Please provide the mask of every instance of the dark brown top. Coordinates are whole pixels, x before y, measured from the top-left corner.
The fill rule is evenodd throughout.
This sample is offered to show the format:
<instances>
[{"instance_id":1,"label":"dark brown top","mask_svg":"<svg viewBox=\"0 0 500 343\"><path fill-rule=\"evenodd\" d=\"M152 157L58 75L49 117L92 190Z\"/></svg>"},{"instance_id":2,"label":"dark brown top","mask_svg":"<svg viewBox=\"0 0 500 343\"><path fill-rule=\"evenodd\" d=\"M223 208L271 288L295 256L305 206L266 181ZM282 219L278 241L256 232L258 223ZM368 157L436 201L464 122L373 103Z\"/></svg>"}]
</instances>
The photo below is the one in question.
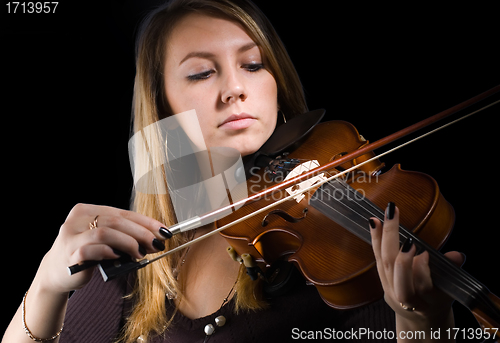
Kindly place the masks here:
<instances>
[{"instance_id":1,"label":"dark brown top","mask_svg":"<svg viewBox=\"0 0 500 343\"><path fill-rule=\"evenodd\" d=\"M316 342L337 340L341 341L370 342L394 342L396 339L383 339L395 333L394 313L383 300L357 309L341 311L330 308L322 300L313 286L308 286L303 282L299 282L284 295L269 300L270 305L269 309L241 313L237 315L233 313L234 304L231 300L217 312L209 316L192 320L179 313L175 316L174 323L164 336L152 338L149 343L205 342L204 326L210 323L216 327L216 332L208 339L209 343L232 342L244 343L257 342L293 342L304 339L311 340L313 336ZM76 342L95 343L114 342L123 324L126 312L133 306L132 300L124 300L124 296L132 290L134 275L104 283L97 271L88 285L74 293L69 300L64 329L60 338L60 343ZM217 328L213 319L222 314L227 318L227 322L223 327ZM173 309L166 298L168 309Z\"/></svg>"}]
</instances>

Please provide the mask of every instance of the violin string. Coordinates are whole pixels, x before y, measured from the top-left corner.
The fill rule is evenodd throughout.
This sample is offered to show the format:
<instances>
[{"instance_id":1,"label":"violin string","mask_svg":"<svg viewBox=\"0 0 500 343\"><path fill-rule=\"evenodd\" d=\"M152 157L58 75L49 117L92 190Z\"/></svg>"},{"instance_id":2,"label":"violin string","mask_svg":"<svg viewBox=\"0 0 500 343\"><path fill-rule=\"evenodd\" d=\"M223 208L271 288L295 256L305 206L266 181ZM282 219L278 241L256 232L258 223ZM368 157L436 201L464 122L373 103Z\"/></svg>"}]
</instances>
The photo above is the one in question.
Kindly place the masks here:
<instances>
[{"instance_id":1,"label":"violin string","mask_svg":"<svg viewBox=\"0 0 500 343\"><path fill-rule=\"evenodd\" d=\"M461 303L465 305L471 297L480 301L495 314L496 308L484 291L484 287L468 274L460 268L453 264L438 252L400 225L399 239L399 243L402 244L411 236L417 248L425 250L430 254L429 265L434 274L434 282L437 275L446 281L454 280L453 287L462 291L458 296L456 291L452 292ZM334 183L344 188L345 194L351 194L343 197L340 200L333 196L321 187L316 192L326 194L327 198L341 204L348 209L350 213L354 213L366 223L370 217L377 217L383 224L385 215L381 209L366 198L355 195L358 192L341 179L337 179L333 181L325 183L324 186L330 186L339 189L332 184ZM315 201L319 201L337 213L337 217L341 216L348 220L363 230L368 238L361 237L371 245L371 234L367 224L363 225L353 220L325 202L319 196L315 196ZM360 213L353 207L359 206L369 214L368 218ZM355 201L352 199L362 199ZM355 204L354 206L348 204Z\"/></svg>"},{"instance_id":2,"label":"violin string","mask_svg":"<svg viewBox=\"0 0 500 343\"><path fill-rule=\"evenodd\" d=\"M455 279L460 285L454 284L461 290L469 294L473 294L482 299L482 303L491 308L496 309L491 305L491 299L481 291L484 287L468 274L461 269L457 267L439 253L401 226L400 227L400 245L410 236L415 242L428 247L427 250L431 256L435 256L429 262L434 269L439 269L441 274L450 280ZM212 235L224 230L231 226L236 224L265 211L296 196L299 193L295 193L275 202L235 221L225 225L173 249L146 262L148 264L175 252L185 248ZM318 182L305 189L301 190L300 194L306 192L323 184L336 179L341 181L339 177L352 171L363 165L381 157L387 154L448 126L454 123L495 104L500 101L496 102L440 127L401 145L387 151L344 171L330 177L322 182ZM383 221L384 213L381 209L369 202L365 201L365 197L363 202L375 212L367 211L373 216ZM349 192L356 192L349 185L339 182ZM366 225L360 225L356 223L362 229L369 232L370 231ZM363 217L367 222L368 218Z\"/></svg>"},{"instance_id":3,"label":"violin string","mask_svg":"<svg viewBox=\"0 0 500 343\"><path fill-rule=\"evenodd\" d=\"M205 234L193 239L166 252L144 262L141 266L149 264L169 255L188 247L192 245L226 229L241 222L245 221L250 218L258 214L268 211L272 208L282 203L291 199L298 194L294 193L293 194L285 197L259 209L252 212L223 226L217 228ZM311 189L312 187L308 188Z\"/></svg>"},{"instance_id":4,"label":"violin string","mask_svg":"<svg viewBox=\"0 0 500 343\"><path fill-rule=\"evenodd\" d=\"M367 225L361 225L357 222L346 216L339 211L335 208L331 206L326 202L318 198L317 202L318 201L322 203L333 211L337 213L337 216L341 216L347 219L353 223L355 225L361 228L362 230L367 231ZM338 202L348 208L349 210L358 215L360 215L358 212L353 209L347 204L346 203L347 199L346 201L337 199L332 197L332 201ZM462 288L466 287L469 288L465 280L461 280L463 279L459 277L456 279L464 286L460 287ZM366 216L361 216L363 220L367 223L369 218L365 217ZM400 230L399 237L400 237L399 241L401 245L401 242L402 233ZM321 188L318 191L326 193L328 197L330 195L326 192L324 192ZM383 218L382 220L379 216L372 216L377 218L383 222ZM404 242L404 237L403 240Z\"/></svg>"},{"instance_id":5,"label":"violin string","mask_svg":"<svg viewBox=\"0 0 500 343\"><path fill-rule=\"evenodd\" d=\"M337 179L333 181L325 183L321 188L320 186L316 192L321 193L328 198L341 204L349 210L349 213L352 213L361 218L367 223L369 218L364 216L353 208L348 206L340 200L335 197L332 197L330 193L325 191L323 187L328 185L336 189L339 189L332 185L334 181L340 185L344 186L342 180ZM359 227L364 231L366 231L366 225L362 225L358 222L345 215L336 209L327 202L321 200L319 195L315 201L318 201L337 213L339 215L353 223L355 225ZM371 217L375 217L383 222L383 212L377 208L376 211L377 213L367 210ZM369 244L371 244L371 240L369 235L366 235L367 238L361 237L364 240ZM349 195L345 196L342 193L341 199L345 199L349 200L350 196ZM349 193L349 187L343 187Z\"/></svg>"},{"instance_id":6,"label":"violin string","mask_svg":"<svg viewBox=\"0 0 500 343\"><path fill-rule=\"evenodd\" d=\"M365 197L361 197L361 202L355 203L364 209L369 213L371 217L376 217L383 223L384 214L383 211ZM400 244L403 244L410 236L416 244L419 245L426 250L430 250L440 255L440 254L431 247L430 247L411 232L404 227L400 224L399 229ZM351 211L361 217L364 221L368 221L369 218L360 214L352 207L341 201L333 197L333 201L339 202L346 207ZM346 192L355 193L357 192L351 186L344 182L345 181L340 180L338 184L345 188ZM363 230L369 233L370 229L365 225L359 225ZM352 199L356 199L356 196L348 196L344 198L353 203ZM377 215L369 210L368 211L368 207L373 209L380 215ZM326 203L324 204L329 207L333 210L336 210ZM470 281L476 281L473 277ZM423 247L424 244L428 247ZM457 268L457 270L464 271Z\"/></svg>"},{"instance_id":7,"label":"violin string","mask_svg":"<svg viewBox=\"0 0 500 343\"><path fill-rule=\"evenodd\" d=\"M433 259L433 263L434 267L439 268L442 273L448 274L448 277L455 279L462 284L462 289L467 288L474 290L476 293L480 292L480 288L476 280L459 268L454 265L451 269L448 264L439 262L443 262L443 258L438 252L431 248L428 247L423 249L426 250L432 255L437 258ZM363 219L367 224L369 218L360 214L351 206L347 203L352 202L353 197L342 197L342 200L329 196L331 195L320 187L317 192L322 192L333 201L340 203L350 211ZM416 246L424 244L419 238L411 233L400 224L399 241L402 245L408 237L412 237ZM382 210L366 199L366 197L362 197L360 202L366 205L364 208L370 207L376 209L377 214L374 213L368 210L371 216L379 219L383 223L383 219L384 215ZM367 225L361 225L357 222L346 216L326 202L317 197L317 201L322 203L336 213L352 222L370 235ZM340 179L339 185L345 188L346 191L352 193L356 192L354 189ZM358 203L356 204L362 206L362 205Z\"/></svg>"},{"instance_id":8,"label":"violin string","mask_svg":"<svg viewBox=\"0 0 500 343\"><path fill-rule=\"evenodd\" d=\"M434 262L438 263L442 261L441 254L431 247L417 236L403 226L401 225L399 226L400 240L400 244L403 244L410 236L414 242L422 248L428 251L438 259ZM464 271L453 264L449 271L456 272L457 277L467 279L469 283L473 284L476 289L481 289L482 285L477 282L477 280L472 277ZM362 198L363 202L362 203L376 210L382 217L378 217L371 213L372 216L376 217L383 222L384 214L380 208L379 208L365 197ZM355 193L356 191L350 186L346 183L341 180L339 184L345 188L348 192ZM449 267L450 263L447 259L445 264ZM364 226L362 228L367 231L371 230ZM352 196L346 199L355 199L357 198Z\"/></svg>"},{"instance_id":9,"label":"violin string","mask_svg":"<svg viewBox=\"0 0 500 343\"><path fill-rule=\"evenodd\" d=\"M141 266L149 264L194 244L207 238L230 227L248 219L269 209L286 201L291 199L300 194L304 193L325 183L340 177L366 164L378 159L416 141L417 141L431 134L441 130L451 125L469 117L500 102L500 99L494 102L468 114L421 135L415 138L377 155L350 168L340 172L324 180L316 182L310 186L292 194L264 207L225 225L215 229L208 233L198 237L175 248L144 262ZM210 218L210 213L201 217L204 220Z\"/></svg>"}]
</instances>

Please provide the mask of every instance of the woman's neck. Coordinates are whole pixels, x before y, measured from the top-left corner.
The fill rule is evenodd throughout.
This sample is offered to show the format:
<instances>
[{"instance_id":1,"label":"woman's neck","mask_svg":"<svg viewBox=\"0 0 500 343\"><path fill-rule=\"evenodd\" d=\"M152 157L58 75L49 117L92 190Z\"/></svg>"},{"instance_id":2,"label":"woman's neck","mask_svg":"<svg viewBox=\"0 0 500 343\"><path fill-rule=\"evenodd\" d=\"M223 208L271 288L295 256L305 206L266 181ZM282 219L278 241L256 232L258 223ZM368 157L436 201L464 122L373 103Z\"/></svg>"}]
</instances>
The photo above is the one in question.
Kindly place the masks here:
<instances>
[{"instance_id":1,"label":"woman's neck","mask_svg":"<svg viewBox=\"0 0 500 343\"><path fill-rule=\"evenodd\" d=\"M235 283L239 272L239 264L236 262L227 254L226 249L228 245L227 241L220 235L216 234L204 240L202 244L196 244L192 245L186 256L178 277L183 296L178 299L176 304L181 313L187 317L193 319L207 316L217 311ZM208 225L196 230L196 237L215 229L215 225Z\"/></svg>"}]
</instances>

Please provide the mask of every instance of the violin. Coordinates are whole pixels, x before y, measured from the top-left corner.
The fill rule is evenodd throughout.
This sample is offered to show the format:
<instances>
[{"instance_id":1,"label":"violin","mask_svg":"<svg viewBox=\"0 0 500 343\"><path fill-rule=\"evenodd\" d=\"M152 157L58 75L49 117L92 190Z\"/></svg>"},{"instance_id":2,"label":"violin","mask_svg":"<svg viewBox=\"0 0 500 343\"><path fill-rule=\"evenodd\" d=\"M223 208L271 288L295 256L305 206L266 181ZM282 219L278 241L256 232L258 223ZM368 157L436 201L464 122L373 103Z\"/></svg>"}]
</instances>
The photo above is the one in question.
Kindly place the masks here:
<instances>
[{"instance_id":1,"label":"violin","mask_svg":"<svg viewBox=\"0 0 500 343\"><path fill-rule=\"evenodd\" d=\"M358 151L355 158L351 157L335 168L322 168L321 173L334 175L346 170L355 169L346 175L324 183L303 193L299 193L301 187L310 187L325 177L316 170L316 176L254 201L235 212L217 221L217 225L222 227L240 218L267 207L278 200L297 194L293 199L220 232L240 256L250 255L253 260L272 266L282 260L293 263L308 283L315 286L323 300L330 306L339 309L347 309L365 305L381 298L383 291L378 275L367 222L370 217L375 217L383 222L385 205L392 200L400 209L400 245L412 237L418 253L429 251L429 264L434 285L468 308L484 329L492 329L491 333L500 339L500 299L466 272L452 263L438 252L451 233L455 220L455 214L453 208L440 192L437 182L431 177L423 173L403 170L400 165L395 165L388 172L380 173L384 165L371 150L365 148L370 144L358 132L352 124L342 121L329 121L315 126L302 140L300 145L290 147L286 153L266 162L267 166L256 171L247 181L248 194L264 193L266 189L293 176L308 172L316 167L331 164L354 151Z\"/></svg>"},{"instance_id":2,"label":"violin","mask_svg":"<svg viewBox=\"0 0 500 343\"><path fill-rule=\"evenodd\" d=\"M348 309L365 305L383 297L383 291L378 275L372 248L368 220L372 216L384 221L384 209L391 200L400 207L400 243L411 237L417 247L417 252L428 251L430 255L429 261L433 283L447 294L470 309L484 328L498 328L500 324L500 299L489 292L487 288L436 251L446 242L456 220L453 208L440 192L437 182L431 177L423 173L403 170L400 165L395 165L387 172L379 173L384 165L377 159L364 165L348 175L323 184L290 201L283 202L278 208L261 214L221 232L239 255L249 254L256 261L271 266L281 260L293 263L300 271L307 282L315 286L325 303L337 309ZM352 124L342 121L331 121L316 125L302 144L277 164L298 164L300 157L305 156L323 165L335 160L350 151L358 149L369 144L359 134ZM256 201L219 220L216 224L223 226L233 221L238 217L257 211L272 202L287 196L302 187L300 183L287 189ZM274 184L271 169L262 168L247 181L249 191L261 191ZM333 174L352 167L375 156L373 151L341 165L336 169L324 171ZM307 171L307 165L296 167Z\"/></svg>"},{"instance_id":3,"label":"violin","mask_svg":"<svg viewBox=\"0 0 500 343\"><path fill-rule=\"evenodd\" d=\"M169 228L172 235L206 224L214 214L244 204L240 209L216 221L218 228L207 235L220 232L230 244L236 255L255 261L270 269L282 261L295 265L307 282L315 286L325 303L337 309L347 309L365 305L381 298L383 291L376 269L368 223L369 217L375 217L383 222L385 205L392 200L400 209L400 245L411 237L419 252L429 252L429 263L433 284L469 309L484 329L488 329L500 339L500 299L469 274L449 261L438 251L450 235L455 219L454 209L440 192L437 182L430 176L419 172L403 170L399 164L382 173L384 165L372 151L500 91L499 85L461 104L373 143L364 139L352 124L342 121L332 121L318 124L325 111L315 111L277 128L268 142L245 164L246 175L252 175L238 187L244 187L250 196L217 211L179 223ZM149 260L133 261L125 258L98 262L90 261L69 267L71 274L98 263L105 281L123 273L138 269L206 237L202 236L184 245ZM291 133L286 139L282 139L284 133Z\"/></svg>"}]
</instances>

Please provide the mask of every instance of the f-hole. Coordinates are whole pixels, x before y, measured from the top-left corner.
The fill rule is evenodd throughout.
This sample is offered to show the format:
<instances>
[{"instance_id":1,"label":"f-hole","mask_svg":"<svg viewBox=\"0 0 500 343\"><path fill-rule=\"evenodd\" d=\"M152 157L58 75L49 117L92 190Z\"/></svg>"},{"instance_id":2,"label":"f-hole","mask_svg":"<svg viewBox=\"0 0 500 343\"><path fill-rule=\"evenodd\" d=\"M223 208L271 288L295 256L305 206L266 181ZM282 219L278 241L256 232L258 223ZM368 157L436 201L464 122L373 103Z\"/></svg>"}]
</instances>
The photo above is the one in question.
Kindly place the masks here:
<instances>
[{"instance_id":1,"label":"f-hole","mask_svg":"<svg viewBox=\"0 0 500 343\"><path fill-rule=\"evenodd\" d=\"M291 223L295 223L299 222L305 218L308 211L307 207L303 209L303 216L299 217L294 217L286 212L286 211L279 209L273 210L268 213L264 218L261 224L264 227L268 225L269 221L267 220L269 216L276 215Z\"/></svg>"}]
</instances>

